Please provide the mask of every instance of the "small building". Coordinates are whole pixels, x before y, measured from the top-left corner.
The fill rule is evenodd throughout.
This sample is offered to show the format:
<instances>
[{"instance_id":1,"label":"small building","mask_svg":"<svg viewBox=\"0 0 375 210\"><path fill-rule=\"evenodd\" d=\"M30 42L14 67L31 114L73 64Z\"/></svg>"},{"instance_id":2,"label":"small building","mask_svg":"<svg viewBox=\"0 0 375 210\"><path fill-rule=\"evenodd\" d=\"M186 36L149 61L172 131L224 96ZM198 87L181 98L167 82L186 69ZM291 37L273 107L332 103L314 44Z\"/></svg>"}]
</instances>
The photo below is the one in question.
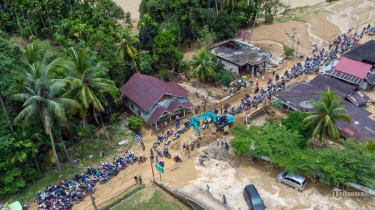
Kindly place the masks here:
<instances>
[{"instance_id":1,"label":"small building","mask_svg":"<svg viewBox=\"0 0 375 210\"><path fill-rule=\"evenodd\" d=\"M298 110L304 112L309 111L313 111L312 107L307 101L312 100L318 101L319 97L318 92L324 91L329 87L343 99L343 103L342 107L348 111L348 115L351 117L352 121L348 123L341 121L337 121L337 127L342 137L349 138L353 138L359 140L367 139L375 136L375 122L370 117L371 113L363 109L356 104L358 104L367 102L368 98L364 93L355 90L355 87L346 83L328 76L319 75L309 83L301 83L283 92L279 93L276 97L282 101L285 106L294 111Z\"/></svg>"},{"instance_id":2,"label":"small building","mask_svg":"<svg viewBox=\"0 0 375 210\"><path fill-rule=\"evenodd\" d=\"M231 70L238 75L241 71L245 71L250 72L251 69L251 75L253 78L255 71L265 71L267 66L267 62L270 60L271 54L268 52L245 42L237 40L229 40L217 43L211 46L210 51L213 54L224 64L226 69Z\"/></svg>"},{"instance_id":3,"label":"small building","mask_svg":"<svg viewBox=\"0 0 375 210\"><path fill-rule=\"evenodd\" d=\"M356 86L362 89L368 90L375 88L375 40L371 40L361 45L358 44L352 48L349 52L345 53L340 59L339 63L329 73L331 76L347 82Z\"/></svg>"},{"instance_id":4,"label":"small building","mask_svg":"<svg viewBox=\"0 0 375 210\"><path fill-rule=\"evenodd\" d=\"M157 130L161 126L165 126L169 123L188 114L193 106L188 100L189 92L175 82L168 82L166 83L156 77L135 73L121 88L123 104L136 115L143 118L146 123L153 127L154 125Z\"/></svg>"}]
</instances>

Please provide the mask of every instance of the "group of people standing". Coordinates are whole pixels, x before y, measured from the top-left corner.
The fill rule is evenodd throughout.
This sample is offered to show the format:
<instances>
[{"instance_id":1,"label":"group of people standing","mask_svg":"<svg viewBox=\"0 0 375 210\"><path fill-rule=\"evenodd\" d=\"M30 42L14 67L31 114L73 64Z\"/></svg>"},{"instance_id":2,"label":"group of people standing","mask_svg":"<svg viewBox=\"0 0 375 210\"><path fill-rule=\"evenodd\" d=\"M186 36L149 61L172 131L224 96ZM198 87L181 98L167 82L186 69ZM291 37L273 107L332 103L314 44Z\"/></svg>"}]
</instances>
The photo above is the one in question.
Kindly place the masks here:
<instances>
[{"instance_id":1,"label":"group of people standing","mask_svg":"<svg viewBox=\"0 0 375 210\"><path fill-rule=\"evenodd\" d=\"M221 147L225 148L226 151L230 150L229 149L229 145L225 140L224 135L221 139L218 135L217 137L217 141L216 139L217 145L217 146L221 146Z\"/></svg>"}]
</instances>

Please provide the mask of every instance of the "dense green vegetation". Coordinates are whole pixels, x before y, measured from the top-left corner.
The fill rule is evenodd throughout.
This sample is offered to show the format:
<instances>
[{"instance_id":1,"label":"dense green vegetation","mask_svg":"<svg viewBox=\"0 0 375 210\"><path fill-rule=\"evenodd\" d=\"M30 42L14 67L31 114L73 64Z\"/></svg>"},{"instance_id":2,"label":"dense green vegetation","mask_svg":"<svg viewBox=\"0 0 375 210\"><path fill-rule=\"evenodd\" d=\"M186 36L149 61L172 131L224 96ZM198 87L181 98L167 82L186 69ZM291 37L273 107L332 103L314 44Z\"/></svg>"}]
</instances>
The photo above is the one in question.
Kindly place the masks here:
<instances>
[{"instance_id":1,"label":"dense green vegetation","mask_svg":"<svg viewBox=\"0 0 375 210\"><path fill-rule=\"evenodd\" d=\"M347 111L341 107L342 101L337 95L328 88L325 92L320 92L320 101L309 101L313 105L314 111L309 113L295 112L290 113L287 119L281 119L282 125L277 121L269 122L264 126L252 126L248 129L244 126L236 126L231 129L235 137L231 142L234 149L235 153L239 155L260 157L265 156L271 158L272 162L283 167L288 171L303 174L314 179L317 177L324 183L336 185L351 182L358 183L373 188L375 187L375 180L371 177L375 177L375 169L374 142L370 141L365 145L359 144L352 139L339 139L339 134L336 125L336 120L341 120L350 121ZM322 141L326 140L326 148L322 149L310 148L306 145L308 138L317 136ZM327 136L339 141L342 146L335 146L327 147Z\"/></svg>"},{"instance_id":2,"label":"dense green vegetation","mask_svg":"<svg viewBox=\"0 0 375 210\"><path fill-rule=\"evenodd\" d=\"M131 27L130 16L110 0L70 1L43 1L0 1L1 16L0 21L1 28L0 35L0 63L1 109L0 148L2 152L0 168L0 196L8 195L17 193L29 184L40 178L52 168L56 168L60 175L62 167L74 159L79 159L82 164L89 153L96 152L103 147L105 137L96 136L96 126L102 126L111 113L118 108L119 93L118 88L139 66L149 71L147 60L134 64L134 59L124 59L116 43L124 43L124 39L136 45L128 28ZM21 46L9 40L14 36L21 36L30 43L25 46ZM96 138L101 139L93 145ZM119 24L124 21L124 28Z\"/></svg>"},{"instance_id":3,"label":"dense green vegetation","mask_svg":"<svg viewBox=\"0 0 375 210\"><path fill-rule=\"evenodd\" d=\"M231 142L235 152L238 155L248 156L253 155L259 158L261 155L268 156L272 160L274 164L284 167L287 171L302 174L313 179L317 174L321 182L334 185L352 182L364 185L374 189L375 181L373 178L375 175L375 156L364 146L355 142L353 139L339 140L343 147L338 146L321 149L302 148L300 140L301 136L295 131L287 130L286 126L281 126L277 123L269 123L264 126L251 126L249 129L244 126L234 126L231 130L235 137Z\"/></svg>"},{"instance_id":4,"label":"dense green vegetation","mask_svg":"<svg viewBox=\"0 0 375 210\"><path fill-rule=\"evenodd\" d=\"M301 123L307 116L307 114L299 111L295 111L290 113L286 119L282 118L281 121L283 126L285 126L288 130L292 131L296 131L301 135L300 142L300 147L303 148L307 147L307 141L311 138L312 134L312 132Z\"/></svg>"}]
</instances>

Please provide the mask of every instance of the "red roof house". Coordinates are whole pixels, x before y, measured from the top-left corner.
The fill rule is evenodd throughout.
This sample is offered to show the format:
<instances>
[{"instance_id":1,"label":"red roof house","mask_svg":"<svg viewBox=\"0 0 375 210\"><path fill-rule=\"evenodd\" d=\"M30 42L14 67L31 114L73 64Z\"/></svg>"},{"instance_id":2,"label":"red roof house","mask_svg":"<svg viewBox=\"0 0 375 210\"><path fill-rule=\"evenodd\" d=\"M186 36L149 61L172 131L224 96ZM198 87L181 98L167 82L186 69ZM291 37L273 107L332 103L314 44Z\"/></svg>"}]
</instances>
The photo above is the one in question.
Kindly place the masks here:
<instances>
[{"instance_id":1,"label":"red roof house","mask_svg":"<svg viewBox=\"0 0 375 210\"><path fill-rule=\"evenodd\" d=\"M331 72L331 76L341 79L350 83L358 85L362 82L363 82L372 67L372 65L354 60L351 59L346 57L341 57L339 62L338 63L334 68L335 69Z\"/></svg>"},{"instance_id":2,"label":"red roof house","mask_svg":"<svg viewBox=\"0 0 375 210\"><path fill-rule=\"evenodd\" d=\"M339 63L333 71L331 71L331 76L335 77L353 84L357 85L359 88L367 90L371 89L375 90L375 40L370 40L363 44L354 44L351 50L343 55L340 60Z\"/></svg>"},{"instance_id":3,"label":"red roof house","mask_svg":"<svg viewBox=\"0 0 375 210\"><path fill-rule=\"evenodd\" d=\"M166 83L156 77L135 73L121 88L124 105L137 115L143 118L148 124L152 125L175 120L177 115L185 115L187 108L191 108L193 106L188 99L189 92L175 82L170 82Z\"/></svg>"}]
</instances>

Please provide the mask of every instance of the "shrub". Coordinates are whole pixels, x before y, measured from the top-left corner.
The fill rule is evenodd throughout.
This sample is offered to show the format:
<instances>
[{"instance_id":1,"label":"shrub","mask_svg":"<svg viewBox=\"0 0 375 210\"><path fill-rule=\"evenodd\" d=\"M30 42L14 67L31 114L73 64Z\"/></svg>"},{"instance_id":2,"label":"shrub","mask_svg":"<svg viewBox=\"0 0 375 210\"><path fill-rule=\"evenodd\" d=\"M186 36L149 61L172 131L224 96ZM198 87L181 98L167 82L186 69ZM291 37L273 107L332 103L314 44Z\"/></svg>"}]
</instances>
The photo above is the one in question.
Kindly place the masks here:
<instances>
[{"instance_id":1,"label":"shrub","mask_svg":"<svg viewBox=\"0 0 375 210\"><path fill-rule=\"evenodd\" d=\"M143 123L143 119L140 117L134 116L134 115L130 117L129 122L129 127L136 132L138 132L141 128Z\"/></svg>"},{"instance_id":2,"label":"shrub","mask_svg":"<svg viewBox=\"0 0 375 210\"><path fill-rule=\"evenodd\" d=\"M293 49L289 47L285 46L283 47L284 53L284 54L286 57L287 58L292 58L294 54L294 49Z\"/></svg>"}]
</instances>

